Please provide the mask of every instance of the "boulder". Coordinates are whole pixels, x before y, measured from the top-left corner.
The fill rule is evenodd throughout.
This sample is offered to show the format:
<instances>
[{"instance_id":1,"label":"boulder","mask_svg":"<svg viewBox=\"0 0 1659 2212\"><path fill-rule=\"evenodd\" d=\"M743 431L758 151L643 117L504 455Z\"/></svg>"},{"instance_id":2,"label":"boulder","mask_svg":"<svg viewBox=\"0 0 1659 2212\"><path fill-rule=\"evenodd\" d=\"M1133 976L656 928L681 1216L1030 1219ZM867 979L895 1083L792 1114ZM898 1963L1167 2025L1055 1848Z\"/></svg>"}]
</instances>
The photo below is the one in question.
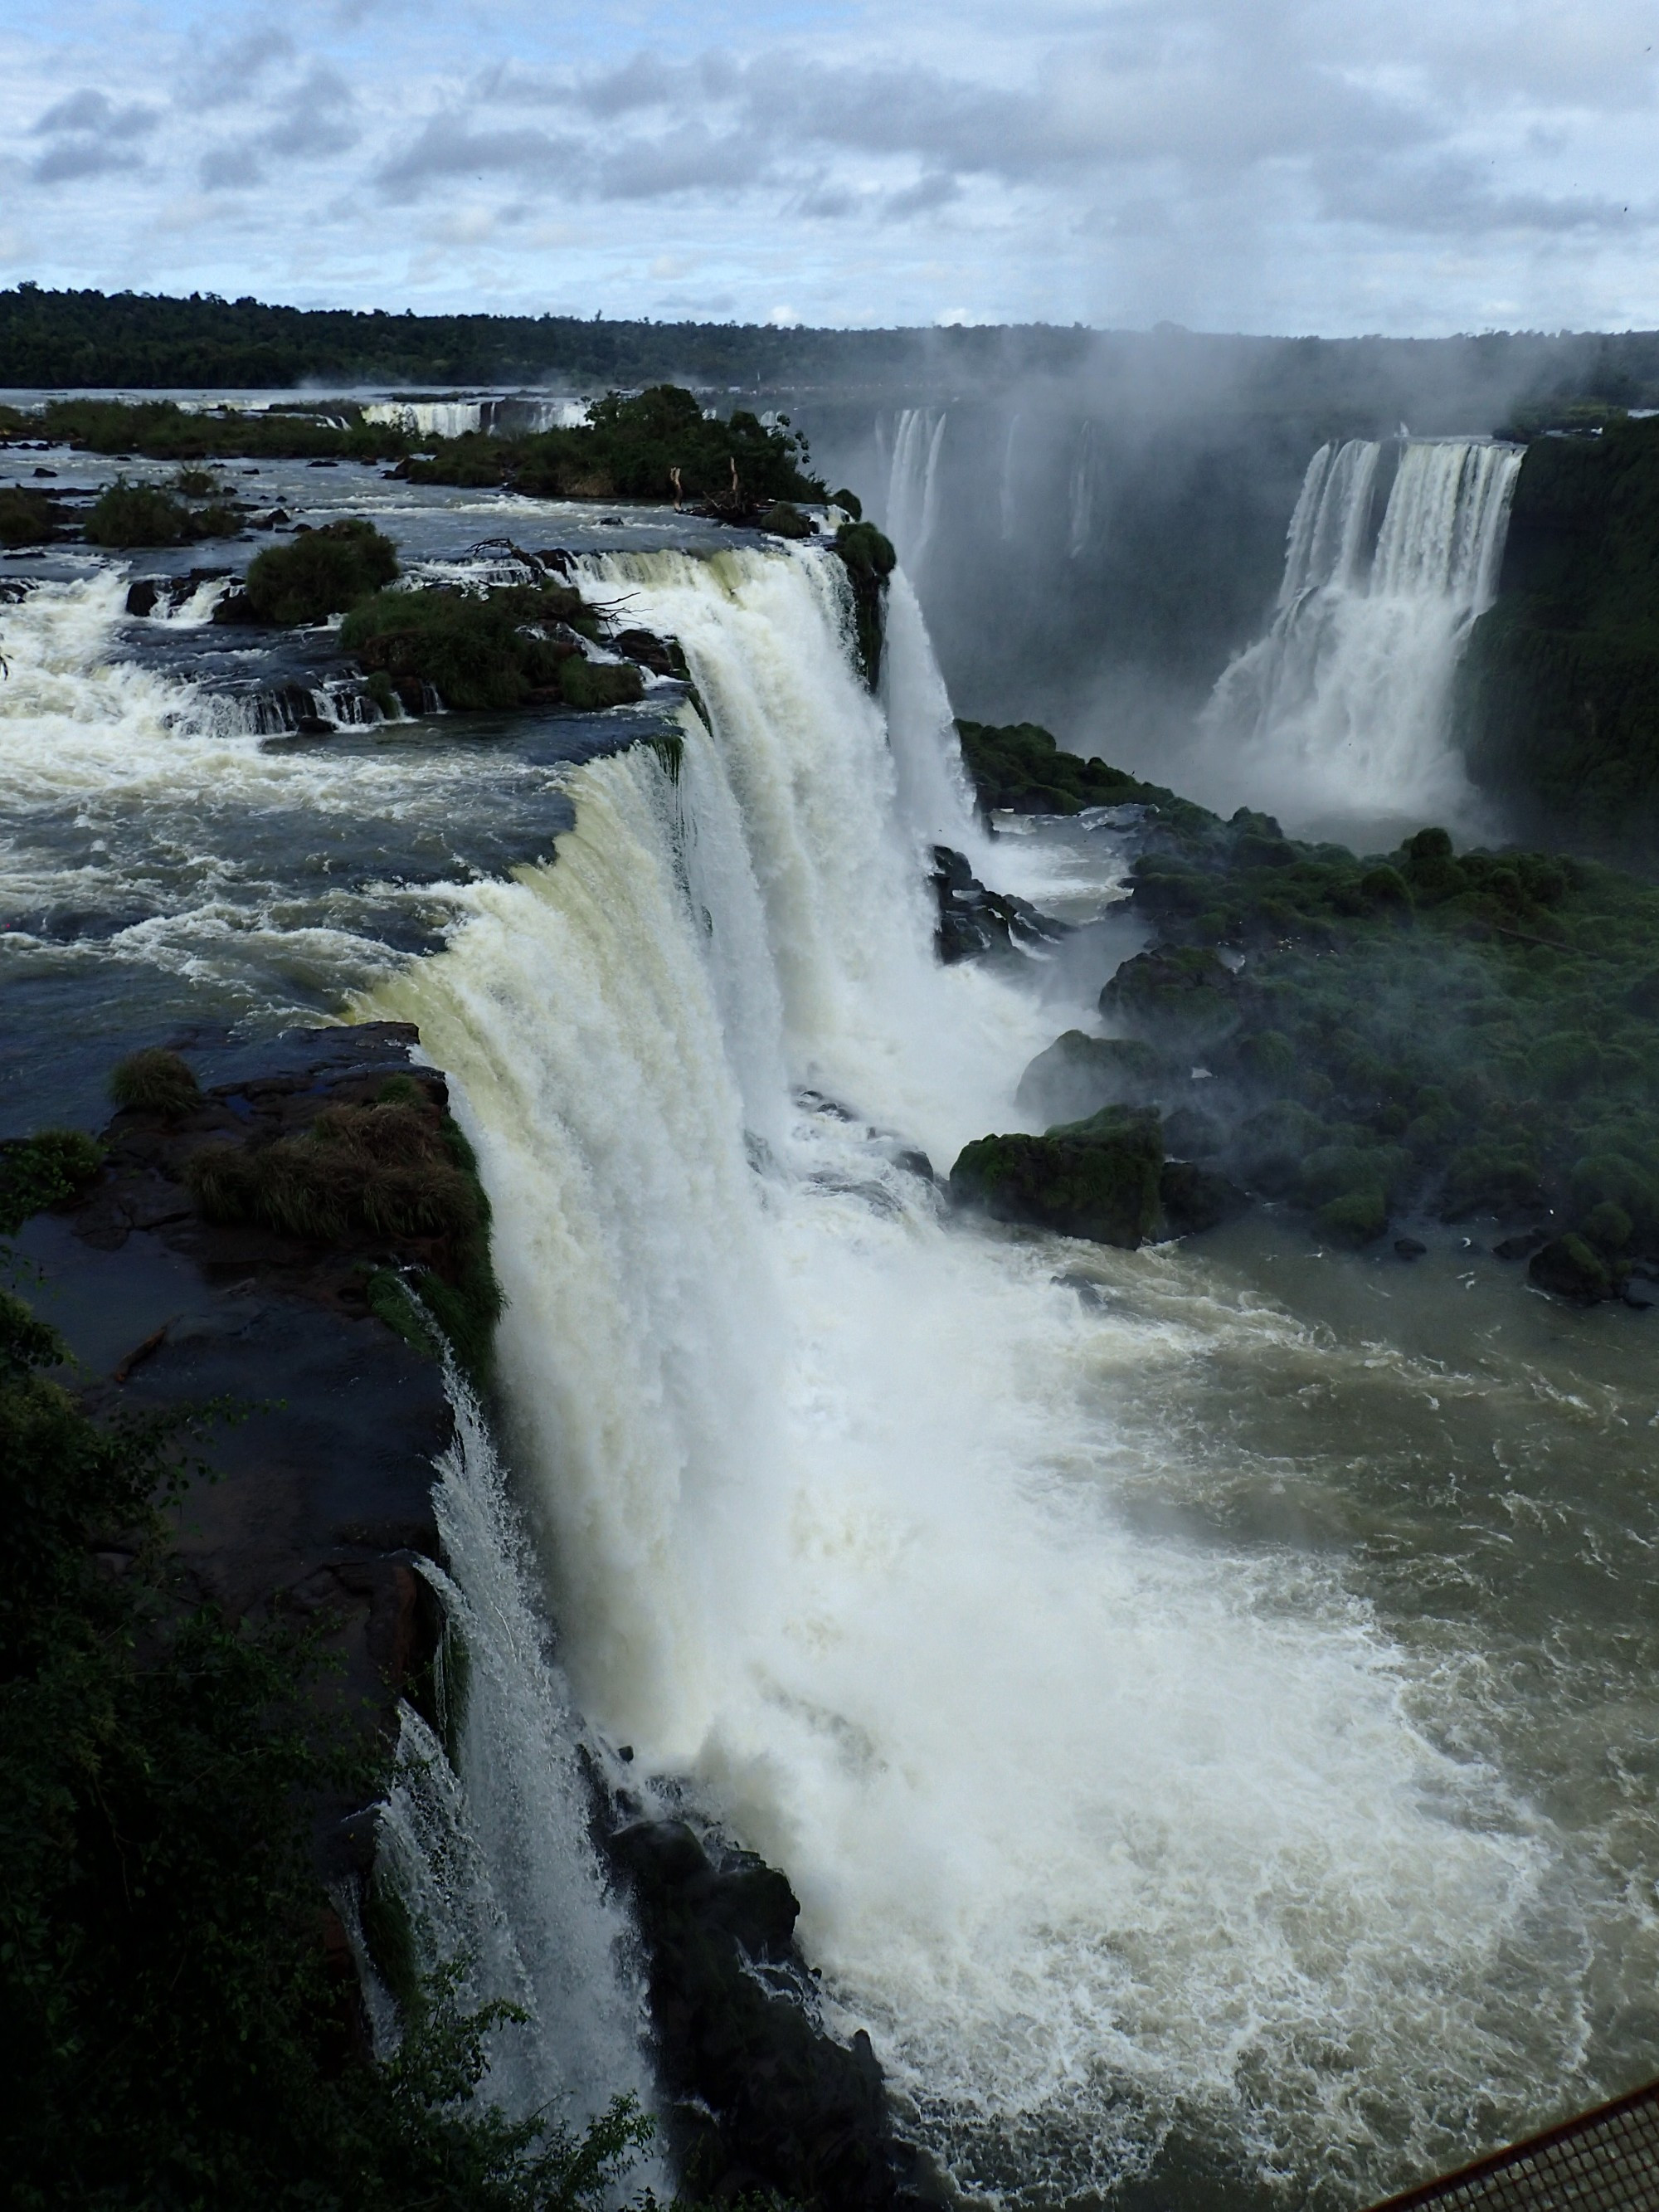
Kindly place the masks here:
<instances>
[{"instance_id":1,"label":"boulder","mask_svg":"<svg viewBox=\"0 0 1659 2212\"><path fill-rule=\"evenodd\" d=\"M1618 1288L1609 1269L1586 1241L1571 1233L1551 1240L1534 1254L1528 1266L1528 1279L1538 1287L1577 1304L1589 1304L1618 1296Z\"/></svg>"},{"instance_id":2,"label":"boulder","mask_svg":"<svg viewBox=\"0 0 1659 2212\"><path fill-rule=\"evenodd\" d=\"M1172 1074L1160 1053L1141 1040L1095 1037L1076 1029L1066 1032L1027 1066L1016 1091L1016 1104L1048 1125L1082 1119L1110 1104L1146 1105L1154 1103Z\"/></svg>"},{"instance_id":3,"label":"boulder","mask_svg":"<svg viewBox=\"0 0 1659 2212\"><path fill-rule=\"evenodd\" d=\"M1240 1217L1249 1206L1249 1196L1224 1176L1186 1160L1166 1160L1160 1172L1158 1186L1165 1236L1173 1238L1203 1232Z\"/></svg>"},{"instance_id":4,"label":"boulder","mask_svg":"<svg viewBox=\"0 0 1659 2212\"><path fill-rule=\"evenodd\" d=\"M1161 1222L1160 1172L1164 1163L1158 1115L1143 1109L1109 1107L1086 1121L1055 1128L1044 1136L989 1135L964 1147L951 1172L950 1192L956 1203L980 1207L994 1218L1132 1249L1156 1231Z\"/></svg>"}]
</instances>

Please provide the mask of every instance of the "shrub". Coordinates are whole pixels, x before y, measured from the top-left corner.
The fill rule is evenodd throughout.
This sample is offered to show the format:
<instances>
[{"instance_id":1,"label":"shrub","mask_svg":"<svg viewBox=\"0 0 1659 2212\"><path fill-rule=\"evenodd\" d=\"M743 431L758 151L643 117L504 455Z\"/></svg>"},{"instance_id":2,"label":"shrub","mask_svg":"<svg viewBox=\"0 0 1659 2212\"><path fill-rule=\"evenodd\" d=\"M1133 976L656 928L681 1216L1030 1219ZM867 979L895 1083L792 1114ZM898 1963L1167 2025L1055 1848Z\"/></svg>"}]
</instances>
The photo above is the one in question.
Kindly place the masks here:
<instances>
[{"instance_id":1,"label":"shrub","mask_svg":"<svg viewBox=\"0 0 1659 2212\"><path fill-rule=\"evenodd\" d=\"M179 544L191 535L191 519L186 509L165 492L151 486L132 483L119 477L100 495L87 520L86 535L89 543L110 548L161 547Z\"/></svg>"},{"instance_id":2,"label":"shrub","mask_svg":"<svg viewBox=\"0 0 1659 2212\"><path fill-rule=\"evenodd\" d=\"M104 1158L102 1146L84 1133L66 1129L46 1129L28 1138L0 1141L0 1236L13 1236L33 1214L68 1197L96 1174Z\"/></svg>"},{"instance_id":3,"label":"shrub","mask_svg":"<svg viewBox=\"0 0 1659 2212\"><path fill-rule=\"evenodd\" d=\"M1357 1247L1375 1240L1387 1229L1389 1217L1388 1201L1382 1191L1372 1188L1349 1192L1324 1204L1318 1210L1316 1218L1321 1230L1333 1241Z\"/></svg>"},{"instance_id":4,"label":"shrub","mask_svg":"<svg viewBox=\"0 0 1659 2212\"><path fill-rule=\"evenodd\" d=\"M393 544L365 520L344 519L297 536L291 543L263 550L250 565L245 585L246 611L256 621L284 626L318 623L356 606L395 578L399 570Z\"/></svg>"},{"instance_id":5,"label":"shrub","mask_svg":"<svg viewBox=\"0 0 1659 2212\"><path fill-rule=\"evenodd\" d=\"M757 526L763 532L795 540L810 538L816 534L811 521L793 504L781 501L768 508L760 517Z\"/></svg>"},{"instance_id":6,"label":"shrub","mask_svg":"<svg viewBox=\"0 0 1659 2212\"><path fill-rule=\"evenodd\" d=\"M41 495L13 487L0 488L0 544L14 547L46 542L56 534L50 506Z\"/></svg>"},{"instance_id":7,"label":"shrub","mask_svg":"<svg viewBox=\"0 0 1659 2212\"><path fill-rule=\"evenodd\" d=\"M109 1094L118 1107L176 1118L191 1110L200 1100L200 1090L195 1073L178 1054L161 1048L146 1048L125 1057L113 1069L108 1081Z\"/></svg>"},{"instance_id":8,"label":"shrub","mask_svg":"<svg viewBox=\"0 0 1659 2212\"><path fill-rule=\"evenodd\" d=\"M566 704L584 711L593 712L639 701L643 696L644 684L640 670L630 662L603 663L592 661L579 653L568 656L559 665L559 685Z\"/></svg>"}]
</instances>

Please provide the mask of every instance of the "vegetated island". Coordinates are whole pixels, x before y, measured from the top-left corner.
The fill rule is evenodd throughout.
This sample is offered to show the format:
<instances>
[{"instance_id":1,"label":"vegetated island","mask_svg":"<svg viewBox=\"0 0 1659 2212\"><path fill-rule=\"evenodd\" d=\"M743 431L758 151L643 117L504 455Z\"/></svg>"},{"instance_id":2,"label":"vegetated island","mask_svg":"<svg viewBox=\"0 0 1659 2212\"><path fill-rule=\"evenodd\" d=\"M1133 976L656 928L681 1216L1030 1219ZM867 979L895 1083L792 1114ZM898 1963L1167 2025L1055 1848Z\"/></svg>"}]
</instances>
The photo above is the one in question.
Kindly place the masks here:
<instances>
[{"instance_id":1,"label":"vegetated island","mask_svg":"<svg viewBox=\"0 0 1659 2212\"><path fill-rule=\"evenodd\" d=\"M1455 853L1446 831L1428 827L1386 856L1286 839L1273 818L1242 809L1230 822L1109 766L1066 754L1037 726L962 723L964 757L986 807L1060 813L1111 807L1142 841L1129 896L1156 940L1103 985L1100 1005L1115 1036L1067 1031L1025 1071L1018 1102L1048 1125L1046 1135L993 1134L966 1147L951 1175L953 1194L999 1216L1121 1245L1214 1224L1252 1198L1291 1206L1330 1241L1364 1247L1411 1215L1492 1224L1500 1257L1528 1260L1534 1283L1580 1301L1630 1295L1633 1279L1659 1270L1659 890L1593 860L1522 851Z\"/></svg>"},{"instance_id":2,"label":"vegetated island","mask_svg":"<svg viewBox=\"0 0 1659 2212\"><path fill-rule=\"evenodd\" d=\"M681 386L659 386L629 397L612 392L593 403L586 422L537 432L423 439L396 424L368 421L356 403L317 403L261 411L184 410L172 401L55 400L31 410L0 405L0 443L43 442L101 454L179 462L182 473L175 490L216 502L205 518L155 487L120 485L123 504L94 518L94 542L112 544L170 544L214 533L240 512L202 464L245 459L392 462L394 474L421 483L507 489L532 497L594 501L650 500L735 522L751 522L792 501L823 502L828 487L808 471L807 445L785 417L769 426L742 408L720 419ZM49 491L19 486L0 495L0 539L13 544L40 542L64 530L68 521ZM856 519L860 507L850 492L836 498Z\"/></svg>"}]
</instances>

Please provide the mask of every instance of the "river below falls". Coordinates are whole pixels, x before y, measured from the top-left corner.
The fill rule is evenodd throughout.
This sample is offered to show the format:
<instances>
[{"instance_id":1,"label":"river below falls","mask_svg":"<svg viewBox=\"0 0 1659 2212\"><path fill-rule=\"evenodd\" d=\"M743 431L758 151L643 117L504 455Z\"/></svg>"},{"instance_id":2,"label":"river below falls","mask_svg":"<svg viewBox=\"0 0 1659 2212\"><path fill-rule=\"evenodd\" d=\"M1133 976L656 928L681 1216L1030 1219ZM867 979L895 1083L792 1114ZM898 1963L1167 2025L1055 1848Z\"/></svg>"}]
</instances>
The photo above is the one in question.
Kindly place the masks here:
<instances>
[{"instance_id":1,"label":"river below falls","mask_svg":"<svg viewBox=\"0 0 1659 2212\"><path fill-rule=\"evenodd\" d=\"M1192 1243L1127 1254L957 1220L895 1159L916 1141L946 1170L954 1146L1004 1115L1026 1059L1087 1010L1127 939L1104 915L1125 868L1124 831L1109 821L1014 826L974 853L981 872L1085 925L1061 959L992 975L883 967L924 907L896 891L874 938L805 944L791 898L843 896L804 846L846 841L850 793L781 760L719 696L721 653L753 671L769 602L741 568L696 607L696 580L641 584L704 641L717 737L670 814L634 739L678 726L678 690L605 717L436 718L273 742L233 708L261 671L225 671L203 618L129 623L125 562L79 553L5 571L45 580L1 614L0 1105L6 1130L103 1118L98 1086L117 1052L194 1029L246 1036L368 1011L412 1015L452 1073L495 1198L509 1309L504 1429L587 1723L789 1872L834 2024L868 2027L909 2125L969 2197L1182 2212L1272 2204L1344 2208L1652 2074L1659 2059L1659 1498L1654 1315L1551 1304L1468 1231L1419 1225L1426 1256L1331 1253L1271 1211ZM676 524L404 488L346 467L319 478L266 470L291 512L368 511L439 572L501 532L591 551L607 591ZM653 1329L675 1340L630 1401L623 1346ZM508 1106L536 1093L561 1126L531 1140ZM532 1065L506 1016L530 1006L548 1033ZM700 948L722 931L751 948L718 973ZM753 697L793 711L763 668Z\"/></svg>"}]
</instances>

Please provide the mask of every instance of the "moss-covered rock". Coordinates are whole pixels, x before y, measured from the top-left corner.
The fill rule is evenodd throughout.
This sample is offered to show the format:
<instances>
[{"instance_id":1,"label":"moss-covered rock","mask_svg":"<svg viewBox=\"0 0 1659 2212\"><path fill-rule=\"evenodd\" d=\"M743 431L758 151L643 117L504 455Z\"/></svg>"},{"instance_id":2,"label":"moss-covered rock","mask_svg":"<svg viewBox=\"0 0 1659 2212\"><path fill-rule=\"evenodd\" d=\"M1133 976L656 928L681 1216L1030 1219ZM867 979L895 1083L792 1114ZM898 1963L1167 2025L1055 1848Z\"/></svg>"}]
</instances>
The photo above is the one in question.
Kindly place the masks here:
<instances>
[{"instance_id":1,"label":"moss-covered rock","mask_svg":"<svg viewBox=\"0 0 1659 2212\"><path fill-rule=\"evenodd\" d=\"M1574 1233L1550 1240L1532 1258L1528 1265L1528 1278L1536 1286L1575 1304L1589 1304L1616 1296L1618 1289L1612 1271L1586 1241Z\"/></svg>"},{"instance_id":2,"label":"moss-covered rock","mask_svg":"<svg viewBox=\"0 0 1659 2212\"><path fill-rule=\"evenodd\" d=\"M1164 1162L1162 1138L1155 1113L1110 1107L1086 1121L1052 1130L1046 1136L1001 1135L986 1137L965 1146L951 1171L950 1191L957 1203L981 1207L994 1218L1133 1249L1157 1231L1161 1217L1159 1180Z\"/></svg>"},{"instance_id":3,"label":"moss-covered rock","mask_svg":"<svg viewBox=\"0 0 1659 2212\"><path fill-rule=\"evenodd\" d=\"M1150 1104L1169 1086L1170 1073L1164 1054L1141 1040L1119 1037L1100 1038L1076 1030L1066 1031L1026 1067L1017 1089L1016 1104L1048 1125L1081 1120L1111 1104Z\"/></svg>"},{"instance_id":4,"label":"moss-covered rock","mask_svg":"<svg viewBox=\"0 0 1659 2212\"><path fill-rule=\"evenodd\" d=\"M866 678L872 691L878 683L884 629L885 598L889 580L897 562L893 544L874 526L860 520L841 525L833 541L833 550L846 567L853 592L857 650Z\"/></svg>"}]
</instances>

